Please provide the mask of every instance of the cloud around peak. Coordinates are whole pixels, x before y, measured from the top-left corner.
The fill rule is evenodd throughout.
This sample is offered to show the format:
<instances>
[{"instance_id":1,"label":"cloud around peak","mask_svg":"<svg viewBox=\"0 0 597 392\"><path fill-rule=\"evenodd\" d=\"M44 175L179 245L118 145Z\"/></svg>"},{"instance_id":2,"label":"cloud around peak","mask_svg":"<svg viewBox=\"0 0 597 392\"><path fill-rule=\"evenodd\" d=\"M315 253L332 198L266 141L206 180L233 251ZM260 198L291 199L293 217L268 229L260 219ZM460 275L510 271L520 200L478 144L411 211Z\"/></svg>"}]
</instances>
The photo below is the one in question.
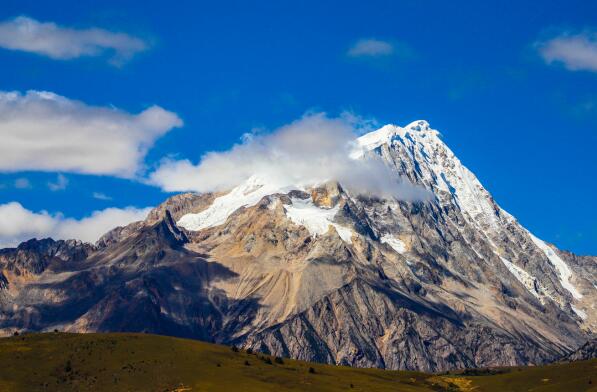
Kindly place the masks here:
<instances>
[{"instance_id":1,"label":"cloud around peak","mask_svg":"<svg viewBox=\"0 0 597 392\"><path fill-rule=\"evenodd\" d=\"M361 159L353 159L349 156L355 147L355 140L359 132L359 127L354 122L354 118L331 118L322 113L307 115L268 134L251 134L243 138L242 142L223 152L209 152L203 156L197 165L188 160L163 159L157 170L150 174L149 182L169 192L184 191L208 192L229 190L255 175L273 185L281 187L294 186L312 186L331 180L337 180L348 189L357 193L396 197L403 200L419 200L429 198L427 192L404 179L397 177L381 160L373 158Z\"/></svg>"},{"instance_id":2,"label":"cloud around peak","mask_svg":"<svg viewBox=\"0 0 597 392\"><path fill-rule=\"evenodd\" d=\"M139 38L120 32L114 32L99 28L76 29L60 26L52 22L41 22L26 16L20 16L0 23L0 47L7 49L29 52L59 60L67 60L87 56L108 56L110 63L117 65L121 65L132 58L135 54L147 50L149 46L147 42Z\"/></svg>"},{"instance_id":3,"label":"cloud around peak","mask_svg":"<svg viewBox=\"0 0 597 392\"><path fill-rule=\"evenodd\" d=\"M586 31L578 34L564 33L544 41L538 42L536 45L537 49L544 60L547 64L558 63L563 64L566 69L574 71L584 70L586 71L597 72L597 32L593 31Z\"/></svg>"},{"instance_id":4,"label":"cloud around peak","mask_svg":"<svg viewBox=\"0 0 597 392\"><path fill-rule=\"evenodd\" d=\"M29 91L25 93L0 91L0 132L2 139L0 146L0 172L14 172L30 170L69 172L86 174L109 175L125 178L134 178L142 169L145 156L155 140L175 127L182 126L182 121L177 115L158 106L152 106L137 114L133 114L110 107L93 106L52 93L40 91Z\"/></svg>"}]
</instances>

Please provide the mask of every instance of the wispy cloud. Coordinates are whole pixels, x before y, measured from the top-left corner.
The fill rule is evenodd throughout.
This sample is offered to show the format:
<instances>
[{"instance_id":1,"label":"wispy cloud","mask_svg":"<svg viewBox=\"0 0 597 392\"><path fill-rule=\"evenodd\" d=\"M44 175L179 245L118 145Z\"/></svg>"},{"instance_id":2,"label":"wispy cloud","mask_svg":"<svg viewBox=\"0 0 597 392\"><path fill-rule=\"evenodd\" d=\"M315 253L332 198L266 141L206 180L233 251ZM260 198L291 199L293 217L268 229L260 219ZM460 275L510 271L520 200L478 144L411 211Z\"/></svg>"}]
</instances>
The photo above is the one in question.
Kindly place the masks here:
<instances>
[{"instance_id":1,"label":"wispy cloud","mask_svg":"<svg viewBox=\"0 0 597 392\"><path fill-rule=\"evenodd\" d=\"M92 195L92 197L98 200L109 201L113 198L101 192L93 192Z\"/></svg>"},{"instance_id":2,"label":"wispy cloud","mask_svg":"<svg viewBox=\"0 0 597 392\"><path fill-rule=\"evenodd\" d=\"M348 49L347 55L353 57L374 57L387 56L393 54L395 49L393 44L387 41L380 40L376 39L361 39L353 43L355 44Z\"/></svg>"},{"instance_id":3,"label":"wispy cloud","mask_svg":"<svg viewBox=\"0 0 597 392\"><path fill-rule=\"evenodd\" d=\"M537 49L544 60L547 64L558 63L563 64L566 69L574 71L584 70L593 72L597 72L597 32L591 31L587 31L582 33L576 34L565 33L545 41L540 42L536 44Z\"/></svg>"},{"instance_id":4,"label":"wispy cloud","mask_svg":"<svg viewBox=\"0 0 597 392\"><path fill-rule=\"evenodd\" d=\"M398 177L377 158L354 159L350 157L356 137L362 127L356 125L357 116L345 116L338 118L330 118L321 113L307 115L268 134L260 134L244 137L242 143L234 146L227 152L208 152L197 165L187 160L164 160L159 168L150 175L150 182L161 187L166 191L220 191L229 189L255 175L273 185L282 187L291 186L308 186L315 185L331 180L337 180L345 187L356 193L398 197L403 200L419 200L428 198L427 193L406 180Z\"/></svg>"},{"instance_id":5,"label":"wispy cloud","mask_svg":"<svg viewBox=\"0 0 597 392\"><path fill-rule=\"evenodd\" d=\"M8 49L29 52L60 60L67 60L85 56L98 56L107 55L111 63L115 65L122 65L137 53L148 49L148 43L141 39L124 33L110 31L98 28L77 29L60 26L51 22L40 22L27 16L20 16L0 23L0 47Z\"/></svg>"},{"instance_id":6,"label":"wispy cloud","mask_svg":"<svg viewBox=\"0 0 597 392\"><path fill-rule=\"evenodd\" d=\"M48 188L52 191L58 191L66 189L69 183L69 180L62 174L58 174L56 179L54 182L50 181L48 183Z\"/></svg>"},{"instance_id":7,"label":"wispy cloud","mask_svg":"<svg viewBox=\"0 0 597 392\"><path fill-rule=\"evenodd\" d=\"M26 209L17 201L4 204L0 204L0 248L14 246L23 241L33 238L42 238L51 237L55 239L78 239L88 242L95 242L103 234L115 227L125 225L132 222L145 219L151 208L138 209L133 207L121 208L109 208L99 211L95 211L88 216L81 219L66 218L61 213L51 214L45 211L35 212Z\"/></svg>"},{"instance_id":8,"label":"wispy cloud","mask_svg":"<svg viewBox=\"0 0 597 392\"><path fill-rule=\"evenodd\" d=\"M30 181L26 178L22 177L23 178L17 178L14 182L14 187L18 189L31 189L32 187L32 185Z\"/></svg>"},{"instance_id":9,"label":"wispy cloud","mask_svg":"<svg viewBox=\"0 0 597 392\"><path fill-rule=\"evenodd\" d=\"M69 172L88 174L102 174L128 178L132 178L141 170L145 155L156 139L176 127L182 126L182 121L177 115L158 106L153 106L137 114L132 114L110 107L97 107L48 92L32 91L25 93L0 91L0 134L2 138L0 145L0 172L14 172L28 170Z\"/></svg>"}]
</instances>

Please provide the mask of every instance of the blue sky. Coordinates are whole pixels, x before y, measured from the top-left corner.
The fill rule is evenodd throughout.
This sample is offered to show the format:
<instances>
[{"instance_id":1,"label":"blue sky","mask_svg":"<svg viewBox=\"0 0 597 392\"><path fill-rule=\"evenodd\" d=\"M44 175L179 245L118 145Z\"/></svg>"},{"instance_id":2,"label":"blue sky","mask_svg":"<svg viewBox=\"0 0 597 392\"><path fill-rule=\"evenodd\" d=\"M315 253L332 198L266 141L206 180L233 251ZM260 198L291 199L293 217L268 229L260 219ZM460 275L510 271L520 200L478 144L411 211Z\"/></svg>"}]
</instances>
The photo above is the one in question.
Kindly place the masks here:
<instances>
[{"instance_id":1,"label":"blue sky","mask_svg":"<svg viewBox=\"0 0 597 392\"><path fill-rule=\"evenodd\" d=\"M95 28L107 34L117 32L126 34L126 38L104 35L117 42L113 52L86 54L0 48L0 91L49 91L87 107L116 108L129 117L158 105L162 122L136 169L148 174L165 156L197 163L204 152L227 150L251 129L271 130L294 121L308 111L324 111L333 117L347 111L385 123L404 125L416 119L427 119L466 166L472 170L500 204L539 237L581 254L597 254L597 183L594 179L597 166L597 64L592 68L591 48L597 31L597 3L590 1L501 2L389 1L349 2L200 2L50 2L4 0L0 12L0 23L21 16L79 31ZM80 219L99 209L154 206L170 195L132 175L115 174L109 170L92 175L79 169L30 168L6 164L0 171L0 205L16 201L32 213L46 210L55 217ZM588 37L589 58L583 64L550 60L540 46L562 37ZM357 53L349 52L360 41L374 44ZM118 121L138 123L127 117Z\"/></svg>"}]
</instances>

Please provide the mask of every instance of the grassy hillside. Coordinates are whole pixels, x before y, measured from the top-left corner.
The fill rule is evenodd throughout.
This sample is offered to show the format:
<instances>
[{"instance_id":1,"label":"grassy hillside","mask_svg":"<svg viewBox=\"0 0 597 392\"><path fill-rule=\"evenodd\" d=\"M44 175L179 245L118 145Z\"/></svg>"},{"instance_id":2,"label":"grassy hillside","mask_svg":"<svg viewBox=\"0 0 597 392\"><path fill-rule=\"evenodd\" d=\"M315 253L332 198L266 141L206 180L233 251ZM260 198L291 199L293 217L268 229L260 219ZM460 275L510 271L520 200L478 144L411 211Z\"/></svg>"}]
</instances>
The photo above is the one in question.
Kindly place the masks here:
<instances>
[{"instance_id":1,"label":"grassy hillside","mask_svg":"<svg viewBox=\"0 0 597 392\"><path fill-rule=\"evenodd\" d=\"M529 391L597 391L597 360L534 368L508 369L503 374L474 376L464 374L438 376L415 372L395 371L329 366L285 359L281 360L270 356L233 351L228 347L189 340L142 334L74 334L50 333L46 334L30 334L0 339L0 391L306 391Z\"/></svg>"}]
</instances>

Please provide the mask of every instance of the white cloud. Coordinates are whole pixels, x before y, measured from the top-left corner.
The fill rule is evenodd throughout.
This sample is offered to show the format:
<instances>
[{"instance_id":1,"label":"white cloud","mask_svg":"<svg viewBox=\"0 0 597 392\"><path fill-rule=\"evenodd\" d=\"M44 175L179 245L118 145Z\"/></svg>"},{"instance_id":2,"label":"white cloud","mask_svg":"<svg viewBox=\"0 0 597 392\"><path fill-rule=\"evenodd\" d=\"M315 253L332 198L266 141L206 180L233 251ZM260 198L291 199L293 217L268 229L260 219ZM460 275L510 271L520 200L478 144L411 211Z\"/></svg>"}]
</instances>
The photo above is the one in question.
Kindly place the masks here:
<instances>
[{"instance_id":1,"label":"white cloud","mask_svg":"<svg viewBox=\"0 0 597 392\"><path fill-rule=\"evenodd\" d=\"M575 71L582 70L597 72L597 33L593 32L586 32L574 35L564 34L536 45L543 59L549 64L556 63L562 63L567 69Z\"/></svg>"},{"instance_id":2,"label":"white cloud","mask_svg":"<svg viewBox=\"0 0 597 392\"><path fill-rule=\"evenodd\" d=\"M394 53L394 46L389 42L376 39L360 39L349 49L347 54L352 57L365 57L363 56L374 57L385 56L390 55Z\"/></svg>"},{"instance_id":3,"label":"white cloud","mask_svg":"<svg viewBox=\"0 0 597 392\"><path fill-rule=\"evenodd\" d=\"M151 208L138 209L133 207L128 207L123 209L115 208L109 208L94 212L90 215L79 220L71 218L66 218L61 214L51 214L45 211L33 212L25 208L19 202L11 202L0 205L0 248L14 246L23 241L33 238L42 238L51 237L55 239L78 239L88 242L95 242L103 234L115 227L125 225L132 222L145 219Z\"/></svg>"},{"instance_id":4,"label":"white cloud","mask_svg":"<svg viewBox=\"0 0 597 392\"><path fill-rule=\"evenodd\" d=\"M48 92L32 91L25 93L0 91L0 132L2 139L0 146L0 172L12 172L28 170L71 172L89 174L103 174L129 178L133 177L140 171L143 160L148 150L156 139L175 127L182 126L182 120L174 113L165 110L158 106L153 106L137 114L131 114L114 108L93 106Z\"/></svg>"},{"instance_id":5,"label":"white cloud","mask_svg":"<svg viewBox=\"0 0 597 392\"><path fill-rule=\"evenodd\" d=\"M150 174L150 182L161 187L166 191L193 191L204 192L228 190L255 175L277 186L307 186L314 185L330 180L337 180L344 186L358 193L394 196L404 200L423 199L429 197L425 191L396 176L379 159L351 159L350 154L353 149L358 127L353 124L354 118L328 118L324 113L307 115L291 124L281 127L270 134L245 137L241 143L224 152L210 152L204 155L199 164L195 165L188 160L164 160L155 172Z\"/></svg>"},{"instance_id":6,"label":"white cloud","mask_svg":"<svg viewBox=\"0 0 597 392\"><path fill-rule=\"evenodd\" d=\"M21 16L0 23L0 46L7 49L24 51L46 56L53 59L66 60L86 56L110 55L110 62L115 65L121 65L137 53L145 50L149 47L146 42L138 38L122 33L113 32L98 28L78 29L63 27L51 22L41 22L25 16Z\"/></svg>"},{"instance_id":7,"label":"white cloud","mask_svg":"<svg viewBox=\"0 0 597 392\"><path fill-rule=\"evenodd\" d=\"M17 178L14 182L14 187L18 189L31 189L32 187L32 185L30 181L26 178Z\"/></svg>"},{"instance_id":8,"label":"white cloud","mask_svg":"<svg viewBox=\"0 0 597 392\"><path fill-rule=\"evenodd\" d=\"M49 183L48 181L48 188L52 191L57 191L64 190L68 186L69 180L62 174L58 174L55 182L50 181Z\"/></svg>"},{"instance_id":9,"label":"white cloud","mask_svg":"<svg viewBox=\"0 0 597 392\"><path fill-rule=\"evenodd\" d=\"M92 195L92 197L99 200L108 201L112 200L112 197L109 196L101 192L93 192Z\"/></svg>"}]
</instances>

